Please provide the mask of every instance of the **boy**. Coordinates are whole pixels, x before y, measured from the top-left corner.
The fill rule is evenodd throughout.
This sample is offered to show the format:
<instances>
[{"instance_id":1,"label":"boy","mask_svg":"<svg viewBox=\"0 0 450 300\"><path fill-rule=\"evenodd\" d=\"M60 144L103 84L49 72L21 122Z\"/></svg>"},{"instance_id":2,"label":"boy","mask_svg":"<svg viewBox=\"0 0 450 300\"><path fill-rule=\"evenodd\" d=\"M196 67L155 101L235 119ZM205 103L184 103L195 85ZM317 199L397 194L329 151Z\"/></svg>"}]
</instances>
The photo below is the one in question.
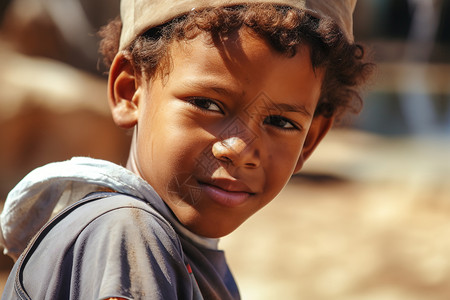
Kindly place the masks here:
<instances>
[{"instance_id":1,"label":"boy","mask_svg":"<svg viewBox=\"0 0 450 300\"><path fill-rule=\"evenodd\" d=\"M1 222L6 251L15 258L22 253L12 271L3 295L4 299L113 299L239 299L238 290L222 252L217 249L218 238L228 234L277 195L293 173L298 171L330 128L336 116L359 99L357 89L368 75L371 65L364 62L362 48L353 42L351 15L356 1L341 1L331 4L327 0L301 1L226 1L181 1L123 0L121 4L121 20L115 20L104 29L101 49L110 68L108 92L113 119L119 127L135 129L127 169L107 162L84 158L48 165L29 174L9 195ZM41 228L53 211L77 201ZM29 246L22 252L24 245L39 229Z\"/></svg>"}]
</instances>

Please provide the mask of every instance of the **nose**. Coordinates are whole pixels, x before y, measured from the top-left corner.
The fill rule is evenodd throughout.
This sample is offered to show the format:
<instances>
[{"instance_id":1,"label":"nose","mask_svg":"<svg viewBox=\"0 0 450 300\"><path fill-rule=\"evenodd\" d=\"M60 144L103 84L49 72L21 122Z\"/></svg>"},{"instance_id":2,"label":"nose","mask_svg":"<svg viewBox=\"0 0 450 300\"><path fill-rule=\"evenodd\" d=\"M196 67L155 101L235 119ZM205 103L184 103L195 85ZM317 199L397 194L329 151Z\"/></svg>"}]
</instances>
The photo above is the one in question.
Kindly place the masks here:
<instances>
[{"instance_id":1,"label":"nose","mask_svg":"<svg viewBox=\"0 0 450 300\"><path fill-rule=\"evenodd\" d=\"M220 141L215 142L213 145L212 150L214 157L224 162L232 163L231 164L236 167L241 166L249 168L255 168L259 166L260 162L260 154L258 150L254 145L255 141L249 142L246 143L244 140L238 137L230 137Z\"/></svg>"}]
</instances>

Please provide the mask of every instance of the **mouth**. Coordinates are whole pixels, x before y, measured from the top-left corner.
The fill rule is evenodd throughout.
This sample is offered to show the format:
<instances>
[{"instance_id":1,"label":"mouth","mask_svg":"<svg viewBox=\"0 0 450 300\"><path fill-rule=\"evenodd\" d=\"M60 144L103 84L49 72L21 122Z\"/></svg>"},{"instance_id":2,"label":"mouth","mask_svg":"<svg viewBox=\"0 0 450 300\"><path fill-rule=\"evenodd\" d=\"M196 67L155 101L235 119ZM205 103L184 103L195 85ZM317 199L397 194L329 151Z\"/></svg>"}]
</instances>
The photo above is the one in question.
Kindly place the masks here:
<instances>
[{"instance_id":1,"label":"mouth","mask_svg":"<svg viewBox=\"0 0 450 300\"><path fill-rule=\"evenodd\" d=\"M220 180L216 179L212 183L200 182L199 183L202 188L204 192L211 200L220 205L226 207L230 208L237 207L245 203L250 196L254 195L247 186L241 183L224 180Z\"/></svg>"}]
</instances>

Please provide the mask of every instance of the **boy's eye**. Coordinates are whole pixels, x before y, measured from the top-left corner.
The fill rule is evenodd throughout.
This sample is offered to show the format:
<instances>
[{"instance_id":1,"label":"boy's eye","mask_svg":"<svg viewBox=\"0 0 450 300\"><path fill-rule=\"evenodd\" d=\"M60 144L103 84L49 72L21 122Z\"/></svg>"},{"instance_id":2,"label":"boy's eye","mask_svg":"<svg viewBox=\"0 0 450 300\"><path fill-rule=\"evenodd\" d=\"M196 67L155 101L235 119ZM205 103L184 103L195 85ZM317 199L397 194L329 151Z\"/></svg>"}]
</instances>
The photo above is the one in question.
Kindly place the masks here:
<instances>
[{"instance_id":1,"label":"boy's eye","mask_svg":"<svg viewBox=\"0 0 450 300\"><path fill-rule=\"evenodd\" d=\"M213 111L222 113L222 109L212 100L205 98L192 98L188 100L188 102L197 107L204 110Z\"/></svg>"},{"instance_id":2,"label":"boy's eye","mask_svg":"<svg viewBox=\"0 0 450 300\"><path fill-rule=\"evenodd\" d=\"M275 115L271 116L269 116L265 118L264 123L265 124L277 127L283 129L293 130L298 128L293 122L286 118L281 116Z\"/></svg>"}]
</instances>

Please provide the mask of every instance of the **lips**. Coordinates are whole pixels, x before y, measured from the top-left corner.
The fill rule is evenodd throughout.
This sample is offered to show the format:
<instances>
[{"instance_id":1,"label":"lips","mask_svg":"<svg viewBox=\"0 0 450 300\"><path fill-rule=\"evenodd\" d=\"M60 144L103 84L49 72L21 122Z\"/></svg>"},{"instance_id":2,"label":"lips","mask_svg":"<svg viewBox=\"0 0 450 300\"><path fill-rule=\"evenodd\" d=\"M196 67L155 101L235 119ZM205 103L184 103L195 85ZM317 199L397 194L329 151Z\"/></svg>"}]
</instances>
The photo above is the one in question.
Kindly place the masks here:
<instances>
[{"instance_id":1,"label":"lips","mask_svg":"<svg viewBox=\"0 0 450 300\"><path fill-rule=\"evenodd\" d=\"M234 181L226 179L215 179L210 182L199 182L205 194L213 201L218 204L222 206L231 208L239 206L245 203L250 196L254 194L248 186L238 181Z\"/></svg>"}]
</instances>

